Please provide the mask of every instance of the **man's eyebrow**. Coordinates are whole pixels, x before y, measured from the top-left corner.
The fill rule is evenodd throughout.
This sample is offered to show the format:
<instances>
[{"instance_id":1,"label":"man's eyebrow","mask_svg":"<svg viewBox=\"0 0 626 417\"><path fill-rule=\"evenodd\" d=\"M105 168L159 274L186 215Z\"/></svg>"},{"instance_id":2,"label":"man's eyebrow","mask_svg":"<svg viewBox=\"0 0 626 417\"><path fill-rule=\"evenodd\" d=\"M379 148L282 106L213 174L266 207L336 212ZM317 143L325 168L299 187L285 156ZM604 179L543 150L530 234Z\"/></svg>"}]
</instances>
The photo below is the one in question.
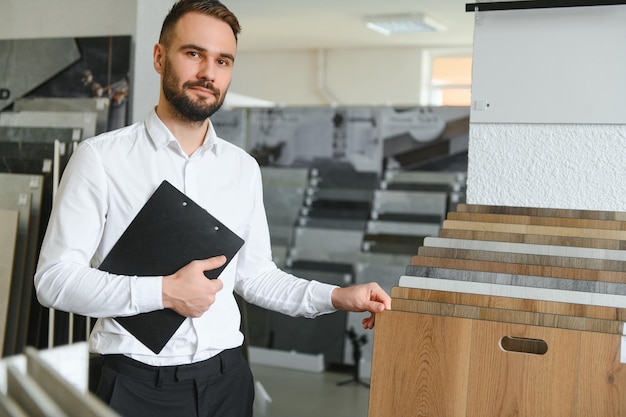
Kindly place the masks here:
<instances>
[{"instance_id":1,"label":"man's eyebrow","mask_svg":"<svg viewBox=\"0 0 626 417\"><path fill-rule=\"evenodd\" d=\"M195 44L185 44L180 46L181 51L182 50L189 49L195 50L201 52L205 52L209 51L206 48L199 46ZM225 52L221 52L219 55L224 58L229 59L233 62L235 60L235 56L232 54Z\"/></svg>"}]
</instances>

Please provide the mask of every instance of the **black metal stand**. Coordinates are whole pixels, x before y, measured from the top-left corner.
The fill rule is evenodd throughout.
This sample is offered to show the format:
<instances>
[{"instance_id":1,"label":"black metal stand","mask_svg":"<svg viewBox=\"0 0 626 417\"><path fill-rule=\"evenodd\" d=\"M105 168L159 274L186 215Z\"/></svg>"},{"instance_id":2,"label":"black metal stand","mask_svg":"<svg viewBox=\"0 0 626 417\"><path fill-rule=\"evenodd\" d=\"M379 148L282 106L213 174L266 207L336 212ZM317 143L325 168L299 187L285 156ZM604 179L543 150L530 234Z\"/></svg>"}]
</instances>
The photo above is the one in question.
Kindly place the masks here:
<instances>
[{"instance_id":1,"label":"black metal stand","mask_svg":"<svg viewBox=\"0 0 626 417\"><path fill-rule=\"evenodd\" d=\"M349 380L343 381L336 384L339 386L354 383L369 388L370 384L360 380L359 375L360 360L362 356L361 346L367 343L367 335L361 335L361 337L357 337L357 335L353 328L349 328L351 329L346 332L347 333L352 344L353 350L353 357L354 363L353 378Z\"/></svg>"}]
</instances>

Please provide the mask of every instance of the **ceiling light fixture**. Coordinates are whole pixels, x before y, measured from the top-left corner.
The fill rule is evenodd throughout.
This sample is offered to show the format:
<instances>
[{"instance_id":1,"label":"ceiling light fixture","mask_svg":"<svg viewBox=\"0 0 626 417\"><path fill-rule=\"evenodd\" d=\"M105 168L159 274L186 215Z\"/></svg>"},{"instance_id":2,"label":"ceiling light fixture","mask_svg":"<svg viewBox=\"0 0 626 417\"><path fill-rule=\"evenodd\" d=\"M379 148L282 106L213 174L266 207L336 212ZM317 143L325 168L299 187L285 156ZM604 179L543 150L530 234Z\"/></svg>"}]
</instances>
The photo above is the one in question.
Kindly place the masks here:
<instances>
[{"instance_id":1,"label":"ceiling light fixture","mask_svg":"<svg viewBox=\"0 0 626 417\"><path fill-rule=\"evenodd\" d=\"M386 35L405 33L436 32L445 31L445 26L431 17L421 13L415 14L391 15L372 16L366 18L366 26L370 29Z\"/></svg>"}]
</instances>

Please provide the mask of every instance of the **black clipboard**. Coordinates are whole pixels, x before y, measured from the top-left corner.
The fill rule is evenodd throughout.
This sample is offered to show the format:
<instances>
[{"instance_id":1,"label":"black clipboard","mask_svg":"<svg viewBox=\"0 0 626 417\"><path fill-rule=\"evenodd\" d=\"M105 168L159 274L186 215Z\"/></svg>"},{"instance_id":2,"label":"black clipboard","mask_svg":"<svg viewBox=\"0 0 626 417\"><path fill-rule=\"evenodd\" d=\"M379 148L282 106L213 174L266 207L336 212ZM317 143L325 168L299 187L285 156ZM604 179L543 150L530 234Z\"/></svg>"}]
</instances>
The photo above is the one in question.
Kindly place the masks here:
<instances>
[{"instance_id":1,"label":"black clipboard","mask_svg":"<svg viewBox=\"0 0 626 417\"><path fill-rule=\"evenodd\" d=\"M227 258L226 263L218 269L204 272L208 279L215 279L223 271L244 243L242 239L167 181L163 181L132 221L101 264L98 269L115 274L143 276L163 276L172 274L193 260L223 255ZM169 309L164 309L132 316L113 318L157 355L186 318Z\"/></svg>"}]
</instances>

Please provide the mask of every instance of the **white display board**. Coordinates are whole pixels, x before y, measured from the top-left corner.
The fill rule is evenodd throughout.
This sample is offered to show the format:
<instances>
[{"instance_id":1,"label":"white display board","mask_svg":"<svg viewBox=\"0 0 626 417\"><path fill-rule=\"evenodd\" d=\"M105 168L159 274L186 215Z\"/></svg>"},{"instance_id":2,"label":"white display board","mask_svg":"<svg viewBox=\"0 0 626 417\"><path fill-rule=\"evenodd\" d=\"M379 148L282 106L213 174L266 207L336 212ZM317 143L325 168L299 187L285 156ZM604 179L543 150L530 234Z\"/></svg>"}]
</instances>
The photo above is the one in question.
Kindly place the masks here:
<instances>
[{"instance_id":1,"label":"white display board","mask_svg":"<svg viewBox=\"0 0 626 417\"><path fill-rule=\"evenodd\" d=\"M485 11L475 12L471 123L483 123L626 124L626 5L606 5L602 6L545 8L537 9Z\"/></svg>"}]
</instances>

